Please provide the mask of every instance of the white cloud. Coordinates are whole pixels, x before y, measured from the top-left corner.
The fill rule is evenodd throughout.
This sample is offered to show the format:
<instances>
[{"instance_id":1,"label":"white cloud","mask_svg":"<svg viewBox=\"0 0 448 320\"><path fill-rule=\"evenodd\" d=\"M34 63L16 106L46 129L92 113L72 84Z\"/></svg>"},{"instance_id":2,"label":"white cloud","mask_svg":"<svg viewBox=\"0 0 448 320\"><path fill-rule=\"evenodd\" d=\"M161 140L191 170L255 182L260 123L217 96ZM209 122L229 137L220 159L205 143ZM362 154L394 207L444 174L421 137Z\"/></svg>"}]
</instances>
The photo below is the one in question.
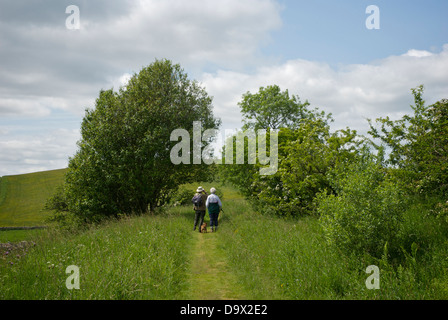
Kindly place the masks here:
<instances>
[{"instance_id":1,"label":"white cloud","mask_svg":"<svg viewBox=\"0 0 448 320\"><path fill-rule=\"evenodd\" d=\"M202 71L204 67L218 65L222 68L243 69L254 65L260 60L256 58L260 46L269 42L270 32L281 26L280 7L274 0L233 0L219 1L197 0L188 1L178 0L131 1L125 8L105 1L96 3L87 2L79 4L81 24L81 30L68 30L65 26L66 13L57 2L48 4L45 11L40 4L30 4L17 10L15 1L5 5L4 12L20 10L24 14L17 19L0 23L0 44L0 57L2 61L0 71L0 115L45 116L55 108L71 108L72 113L81 114L87 106L83 103L94 101L100 89L119 88L132 73L153 62L155 58L167 58L189 70L189 74ZM37 21L41 15L48 17L48 21ZM56 104L48 99L55 99Z\"/></svg>"},{"instance_id":2,"label":"white cloud","mask_svg":"<svg viewBox=\"0 0 448 320\"><path fill-rule=\"evenodd\" d=\"M367 128L366 117L374 118L387 115L397 117L408 111L412 100L410 89L424 83L426 88L425 97L430 103L447 97L448 44L440 53L411 49L399 56L393 56L367 64L344 65L334 69L326 63L296 59L274 65L259 49L270 42L271 32L282 27L281 7L275 0L237 0L215 1L204 0L124 1L79 1L81 24L81 30L69 30L65 28L65 4L57 0L23 3L12 0L2 2L2 18L0 22L0 121L0 175L58 168L66 165L68 156L74 154L80 131L73 131L73 123L67 125L64 119L48 128L38 124L40 120L51 121L59 114L73 114L69 121L80 121L86 107L92 107L100 89L118 88L129 80L130 75L159 58L168 58L185 68L190 76L201 81L210 95L214 97L215 114L223 119L223 129L241 128L241 114L237 104L246 91L257 92L260 86L276 84L310 102L314 106L333 113L338 127L350 126L361 131ZM26 128L15 125L21 121L31 126ZM14 119L14 125L9 125L6 119Z\"/></svg>"},{"instance_id":3,"label":"white cloud","mask_svg":"<svg viewBox=\"0 0 448 320\"><path fill-rule=\"evenodd\" d=\"M51 111L48 104L48 100L44 97L45 98L38 98L35 100L30 97L0 97L0 113L5 116L9 115L26 114L29 116L38 117L42 117L50 115Z\"/></svg>"},{"instance_id":4,"label":"white cloud","mask_svg":"<svg viewBox=\"0 0 448 320\"><path fill-rule=\"evenodd\" d=\"M76 150L76 142L79 138L79 130L55 129L47 132L39 133L24 133L19 135L11 136L4 132L0 137L0 176L11 174L17 174L41 171L46 170L64 168L68 166L68 157L74 154Z\"/></svg>"},{"instance_id":5,"label":"white cloud","mask_svg":"<svg viewBox=\"0 0 448 320\"><path fill-rule=\"evenodd\" d=\"M335 119L334 128L339 129L347 126L364 134L368 129L366 118L373 118L388 116L395 119L411 112L410 105L414 102L410 90L422 84L426 87L424 97L429 104L448 97L448 78L445 73L448 68L448 43L440 53L428 55L410 50L411 54L406 54L399 56L393 56L368 64L345 65L335 69L324 63L297 59L288 61L282 64L260 67L253 74L219 71L214 74L206 73L202 75L202 81L211 95L215 97L214 102L216 115L222 118L228 128L241 127L241 115L237 105L246 91L257 92L259 87L275 84L279 85L283 90L288 89L291 94L299 95L302 101L308 100L312 106L332 113Z\"/></svg>"},{"instance_id":6,"label":"white cloud","mask_svg":"<svg viewBox=\"0 0 448 320\"><path fill-rule=\"evenodd\" d=\"M68 157L75 153L78 136L69 131L74 125L64 123L67 119L57 122L57 114L72 115L71 121L80 120L86 108L92 108L100 90L112 88L116 90L127 82L132 74L157 59L167 58L187 69L189 74L202 72L204 68L218 65L222 68L243 69L257 64L257 52L262 45L268 43L271 31L281 26L280 7L274 0L233 0L219 1L197 0L188 1L178 0L131 1L125 5L103 1L79 1L81 30L68 30L65 26L65 6L58 1L49 1L46 5L30 3L23 6L12 0L1 5L4 18L0 23L0 61L0 176L9 173L20 173L66 166ZM42 128L41 121L51 122L51 128ZM16 123L27 123L25 128ZM11 126L8 119L15 123Z\"/></svg>"},{"instance_id":7,"label":"white cloud","mask_svg":"<svg viewBox=\"0 0 448 320\"><path fill-rule=\"evenodd\" d=\"M403 56L418 57L418 58L422 57L426 57L434 55L431 52L423 50L418 50L412 49L407 52L408 53L403 54Z\"/></svg>"},{"instance_id":8,"label":"white cloud","mask_svg":"<svg viewBox=\"0 0 448 320\"><path fill-rule=\"evenodd\" d=\"M109 80L109 87L113 88L115 90L113 91L118 91L119 89L127 84L132 76L131 74L126 72L121 75L117 77L114 77ZM93 108L93 103L92 106Z\"/></svg>"},{"instance_id":9,"label":"white cloud","mask_svg":"<svg viewBox=\"0 0 448 320\"><path fill-rule=\"evenodd\" d=\"M269 40L269 32L281 26L280 8L274 1L266 0L256 0L240 1L236 0L218 1L207 1L197 0L191 1L174 0L170 1L141 1L128 16L114 22L107 28L114 40L123 40L126 44L131 40L137 52L149 52L156 55L169 52L173 58L187 64L219 63L221 65L227 61L229 66L249 62L261 44ZM103 28L99 28L98 32L104 32Z\"/></svg>"}]
</instances>

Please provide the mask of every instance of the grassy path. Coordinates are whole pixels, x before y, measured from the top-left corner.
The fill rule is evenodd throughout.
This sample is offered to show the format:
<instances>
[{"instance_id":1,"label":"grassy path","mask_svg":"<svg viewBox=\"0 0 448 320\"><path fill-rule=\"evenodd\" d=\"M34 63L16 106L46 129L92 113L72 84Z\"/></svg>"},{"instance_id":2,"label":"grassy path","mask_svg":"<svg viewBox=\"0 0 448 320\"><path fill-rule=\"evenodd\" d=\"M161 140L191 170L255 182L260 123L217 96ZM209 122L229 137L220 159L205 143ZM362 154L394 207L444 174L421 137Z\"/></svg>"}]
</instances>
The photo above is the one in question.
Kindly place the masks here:
<instances>
[{"instance_id":1,"label":"grassy path","mask_svg":"<svg viewBox=\"0 0 448 320\"><path fill-rule=\"evenodd\" d=\"M189 284L189 290L186 294L186 299L199 300L221 300L246 299L242 289L239 285L235 276L230 271L226 262L225 249L219 243L218 233L200 233L195 230L194 235L195 245L191 254L191 266Z\"/></svg>"},{"instance_id":2,"label":"grassy path","mask_svg":"<svg viewBox=\"0 0 448 320\"><path fill-rule=\"evenodd\" d=\"M193 233L191 250L189 258L190 264L188 287L184 293L185 299L200 300L247 300L251 299L249 294L244 290L236 276L232 271L227 261L228 254L228 250L220 241L225 234L224 229L230 227L227 209L235 200L243 199L241 195L233 188L217 184L213 185L203 182L196 184L186 185L186 188L193 190L199 185L203 186L207 191L213 186L222 191L225 195L224 205L226 209L226 214L222 213L219 216L219 229L216 233L212 233L208 225L208 233L200 233L197 231L190 231ZM206 214L205 220L209 225L208 214ZM226 215L225 219L222 218Z\"/></svg>"}]
</instances>

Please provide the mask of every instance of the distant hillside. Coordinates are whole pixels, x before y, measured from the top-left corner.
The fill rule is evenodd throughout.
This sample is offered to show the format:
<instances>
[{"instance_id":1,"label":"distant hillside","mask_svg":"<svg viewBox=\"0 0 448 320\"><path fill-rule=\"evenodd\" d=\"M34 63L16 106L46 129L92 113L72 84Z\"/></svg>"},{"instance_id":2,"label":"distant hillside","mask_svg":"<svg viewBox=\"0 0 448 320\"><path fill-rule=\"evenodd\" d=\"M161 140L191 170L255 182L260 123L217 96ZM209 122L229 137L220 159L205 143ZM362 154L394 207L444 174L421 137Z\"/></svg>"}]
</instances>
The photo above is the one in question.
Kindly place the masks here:
<instances>
[{"instance_id":1,"label":"distant hillside","mask_svg":"<svg viewBox=\"0 0 448 320\"><path fill-rule=\"evenodd\" d=\"M0 178L0 227L35 226L41 226L46 215L42 210L46 201L54 192L57 186L61 185L64 180L64 175L67 169L60 169L56 170L17 175L4 176Z\"/></svg>"}]
</instances>

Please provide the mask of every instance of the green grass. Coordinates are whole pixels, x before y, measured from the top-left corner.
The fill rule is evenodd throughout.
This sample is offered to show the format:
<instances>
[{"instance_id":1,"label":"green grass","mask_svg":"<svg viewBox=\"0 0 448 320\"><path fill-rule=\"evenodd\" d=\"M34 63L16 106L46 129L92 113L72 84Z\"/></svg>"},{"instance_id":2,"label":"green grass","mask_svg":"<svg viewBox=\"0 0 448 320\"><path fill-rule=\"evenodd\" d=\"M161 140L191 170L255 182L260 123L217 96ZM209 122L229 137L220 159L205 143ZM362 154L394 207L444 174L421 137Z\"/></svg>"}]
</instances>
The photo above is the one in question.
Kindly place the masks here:
<instances>
[{"instance_id":1,"label":"green grass","mask_svg":"<svg viewBox=\"0 0 448 320\"><path fill-rule=\"evenodd\" d=\"M0 242L28 240L36 244L27 248L0 249L0 299L236 299L283 300L322 299L326 300L351 299L448 299L448 252L447 229L434 217L422 213L428 210L418 202L406 211L403 233L407 236L406 241L407 258L398 264L386 258L374 260L368 256L348 256L339 252L325 241L319 220L314 216L288 220L260 214L251 207L232 186L215 183L200 182L182 186L194 190L200 185L207 190L215 186L223 195L223 212L220 216L218 233L202 234L192 231L194 214L191 205L165 208L156 214L126 218L119 221L110 221L83 231L70 232L54 229L0 231ZM365 285L368 275L365 270L371 263L380 267L380 290L368 290ZM64 271L71 264L80 268L80 289L68 290L64 284L68 276ZM7 178L9 186L19 184L17 180ZM8 189L2 208L12 191ZM415 254L410 254L408 248L417 248ZM22 193L21 198L26 198L27 193ZM37 177L31 177L36 184ZM22 219L27 215L18 215Z\"/></svg>"},{"instance_id":2,"label":"green grass","mask_svg":"<svg viewBox=\"0 0 448 320\"><path fill-rule=\"evenodd\" d=\"M43 231L40 229L33 229L31 230L12 230L0 231L0 243L14 242L23 241L30 241L37 235Z\"/></svg>"},{"instance_id":3,"label":"green grass","mask_svg":"<svg viewBox=\"0 0 448 320\"><path fill-rule=\"evenodd\" d=\"M162 215L164 216L143 216L110 222L83 232L71 234L49 229L34 239L36 245L26 251L14 250L7 254L3 252L0 256L0 299L112 299L177 299L184 288L188 264L186 256L191 244L191 234L186 230L187 219L181 216ZM79 266L80 289L67 289L65 282L69 275L64 272L69 265Z\"/></svg>"},{"instance_id":4,"label":"green grass","mask_svg":"<svg viewBox=\"0 0 448 320\"><path fill-rule=\"evenodd\" d=\"M250 293L246 292L239 282L239 278L234 274L227 261L227 251L220 245L218 233L212 233L209 231L206 233L193 232L193 240L195 244L191 251L189 256L190 264L188 285L184 293L184 298L191 300L246 300L251 298Z\"/></svg>"},{"instance_id":5,"label":"green grass","mask_svg":"<svg viewBox=\"0 0 448 320\"><path fill-rule=\"evenodd\" d=\"M448 299L448 263L447 254L448 243L444 229L439 226L438 221L430 217L422 215L422 209L419 205L406 211L406 231L418 245L422 252L414 256L410 255L400 264L393 265L387 258L375 260L368 256L348 256L341 253L325 241L319 220L315 217L308 217L287 220L258 214L243 200L236 200L226 204L226 222L222 227L219 234L219 241L227 253L229 264L247 291L251 292L255 299L303 300L308 299L328 300L349 299L381 299L392 300L415 299ZM368 290L365 283L369 275L365 271L367 266L374 264L380 268L380 290Z\"/></svg>"},{"instance_id":6,"label":"green grass","mask_svg":"<svg viewBox=\"0 0 448 320\"><path fill-rule=\"evenodd\" d=\"M46 201L53 193L56 187L63 183L63 179L66 169L55 170L18 175L5 176L0 179L0 227L23 226L35 226L44 225L44 220L48 212L42 211Z\"/></svg>"}]
</instances>

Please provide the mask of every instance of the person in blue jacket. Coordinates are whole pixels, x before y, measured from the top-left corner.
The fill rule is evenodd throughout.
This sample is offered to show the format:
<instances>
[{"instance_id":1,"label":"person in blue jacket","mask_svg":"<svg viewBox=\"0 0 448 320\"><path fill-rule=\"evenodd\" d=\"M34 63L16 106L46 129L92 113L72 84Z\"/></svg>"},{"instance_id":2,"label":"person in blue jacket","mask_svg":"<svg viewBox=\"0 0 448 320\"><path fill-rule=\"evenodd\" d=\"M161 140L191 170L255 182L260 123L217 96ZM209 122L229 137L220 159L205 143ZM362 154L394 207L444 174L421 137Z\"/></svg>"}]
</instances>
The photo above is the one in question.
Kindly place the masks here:
<instances>
[{"instance_id":1,"label":"person in blue jacket","mask_svg":"<svg viewBox=\"0 0 448 320\"><path fill-rule=\"evenodd\" d=\"M222 204L220 198L216 194L216 189L211 187L210 192L211 194L207 197L206 204L207 209L209 214L210 220L211 231L213 232L217 231L218 225L218 218L219 214L222 209Z\"/></svg>"}]
</instances>

